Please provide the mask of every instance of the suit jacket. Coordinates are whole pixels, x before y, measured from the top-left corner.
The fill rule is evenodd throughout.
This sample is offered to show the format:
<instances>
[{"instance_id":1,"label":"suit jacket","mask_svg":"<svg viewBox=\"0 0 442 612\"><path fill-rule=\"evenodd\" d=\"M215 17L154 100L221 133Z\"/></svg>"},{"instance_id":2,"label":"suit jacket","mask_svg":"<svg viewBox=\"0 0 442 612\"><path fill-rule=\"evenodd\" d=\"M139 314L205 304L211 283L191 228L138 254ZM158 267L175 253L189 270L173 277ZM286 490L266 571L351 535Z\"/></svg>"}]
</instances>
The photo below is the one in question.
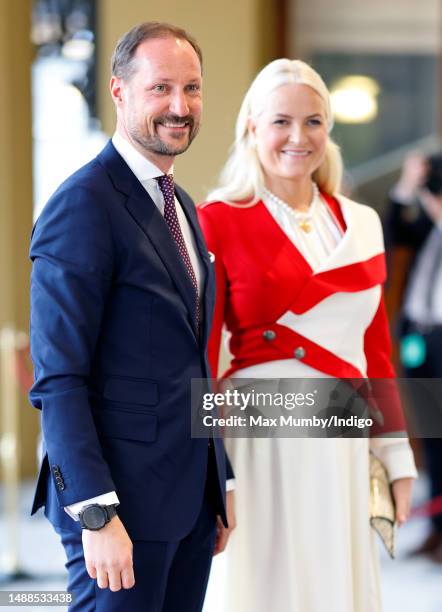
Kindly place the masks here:
<instances>
[{"instance_id":1,"label":"suit jacket","mask_svg":"<svg viewBox=\"0 0 442 612\"><path fill-rule=\"evenodd\" d=\"M63 507L115 489L120 499L118 513L133 539L178 540L192 529L202 504L207 474L215 491L219 512L224 520L225 456L222 440L191 439L191 379L211 378L206 349L214 302L214 273L191 198L177 186L176 194L190 223L205 273L202 329L198 336L195 317L194 289L179 252L161 213L110 141L97 157L66 180L50 199L34 227L30 255L33 262L31 289L31 351L35 369L35 383L30 394L32 404L41 410L45 455L41 468L32 513L45 504L47 516L55 526L77 530L78 524L65 514ZM208 463L216 467L208 474Z\"/></svg>"},{"instance_id":2,"label":"suit jacket","mask_svg":"<svg viewBox=\"0 0 442 612\"><path fill-rule=\"evenodd\" d=\"M406 335L409 331L410 324L402 310L407 286L418 255L425 243L434 225L421 205L418 201L412 204L405 205L396 200L393 195L388 198L388 205L384 223L384 230L387 254L388 272L388 295L390 306L390 315L396 323L396 331L399 336Z\"/></svg>"},{"instance_id":3,"label":"suit jacket","mask_svg":"<svg viewBox=\"0 0 442 612\"><path fill-rule=\"evenodd\" d=\"M432 222L421 205L417 202L413 204L405 205L395 200L392 195L388 200L388 206L384 224L385 239L387 250L395 246L402 246L409 247L416 254L423 245L433 226Z\"/></svg>"}]
</instances>

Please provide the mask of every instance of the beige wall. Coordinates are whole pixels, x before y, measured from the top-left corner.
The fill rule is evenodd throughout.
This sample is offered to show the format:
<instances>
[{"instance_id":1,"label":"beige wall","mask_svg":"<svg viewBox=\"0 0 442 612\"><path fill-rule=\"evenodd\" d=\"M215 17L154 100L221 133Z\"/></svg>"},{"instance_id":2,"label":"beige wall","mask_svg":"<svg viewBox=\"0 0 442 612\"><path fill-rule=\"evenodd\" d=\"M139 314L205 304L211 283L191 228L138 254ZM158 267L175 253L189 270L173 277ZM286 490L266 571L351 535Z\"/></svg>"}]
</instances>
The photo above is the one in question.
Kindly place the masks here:
<instances>
[{"instance_id":1,"label":"beige wall","mask_svg":"<svg viewBox=\"0 0 442 612\"><path fill-rule=\"evenodd\" d=\"M440 20L441 4L440 0L347 0L287 0L289 5L290 25L289 47L292 53L301 57L308 57L312 49L330 51L354 51L370 53L437 53L440 45Z\"/></svg>"},{"instance_id":2,"label":"beige wall","mask_svg":"<svg viewBox=\"0 0 442 612\"><path fill-rule=\"evenodd\" d=\"M30 37L31 0L0 0L0 73L2 77L2 94L0 98L0 293L0 328L7 326L22 330L28 330L29 310L28 302L30 266L28 260L28 249L32 220L32 160L30 71L32 56ZM31 408L23 396L18 417L22 447L22 473L29 475L35 471L35 440L38 427L37 412ZM6 406L0 403L0 433L4 433L4 418Z\"/></svg>"},{"instance_id":3,"label":"beige wall","mask_svg":"<svg viewBox=\"0 0 442 612\"><path fill-rule=\"evenodd\" d=\"M109 60L117 40L124 32L137 23L148 20L169 21L186 29L197 39L203 50L204 58L204 108L203 123L200 133L188 152L176 159L175 172L178 181L197 201L202 199L215 180L226 158L228 149L233 139L234 125L242 97L260 65L271 59L274 46L274 13L272 0L195 0L191 1L175 0L153 0L149 2L142 0L101 0L99 11L99 45L100 105L103 128L110 135L114 128L114 109L107 91L109 75Z\"/></svg>"}]
</instances>

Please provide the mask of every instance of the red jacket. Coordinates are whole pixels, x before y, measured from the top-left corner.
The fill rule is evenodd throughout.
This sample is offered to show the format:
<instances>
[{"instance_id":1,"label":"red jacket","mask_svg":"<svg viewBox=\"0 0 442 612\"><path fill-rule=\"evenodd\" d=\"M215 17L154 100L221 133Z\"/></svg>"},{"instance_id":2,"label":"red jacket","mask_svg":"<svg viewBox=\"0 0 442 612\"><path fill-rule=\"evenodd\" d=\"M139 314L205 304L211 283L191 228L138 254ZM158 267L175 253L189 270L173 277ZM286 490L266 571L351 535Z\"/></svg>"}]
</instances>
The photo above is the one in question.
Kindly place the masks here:
<instances>
[{"instance_id":1,"label":"red jacket","mask_svg":"<svg viewBox=\"0 0 442 612\"><path fill-rule=\"evenodd\" d=\"M395 374L390 358L391 344L382 291L386 275L382 230L378 215L373 209L339 196L339 200L321 194L345 232L343 238L324 264L315 272L274 219L263 202L250 206L232 206L223 202L208 202L199 206L198 215L209 250L215 257L217 292L214 321L209 344L209 357L213 375L217 375L222 326L224 322L231 335L229 347L233 357L230 369L222 376L227 377L235 371L255 364L284 359L294 359L322 374L342 378L362 378L379 379L379 394L388 397L388 406L383 407L384 423L382 432L404 430L404 424L398 393L392 380Z\"/></svg>"}]
</instances>

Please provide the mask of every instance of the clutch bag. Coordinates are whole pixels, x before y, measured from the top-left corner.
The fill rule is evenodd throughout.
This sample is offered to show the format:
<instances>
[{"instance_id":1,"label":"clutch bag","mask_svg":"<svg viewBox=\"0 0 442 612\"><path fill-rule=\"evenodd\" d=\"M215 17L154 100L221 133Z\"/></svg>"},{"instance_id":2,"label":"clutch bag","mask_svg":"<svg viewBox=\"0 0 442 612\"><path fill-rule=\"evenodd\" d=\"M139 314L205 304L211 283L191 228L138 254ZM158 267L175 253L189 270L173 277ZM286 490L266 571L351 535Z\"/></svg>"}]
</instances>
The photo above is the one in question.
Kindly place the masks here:
<instances>
[{"instance_id":1,"label":"clutch bag","mask_svg":"<svg viewBox=\"0 0 442 612\"><path fill-rule=\"evenodd\" d=\"M391 558L395 557L395 506L387 471L385 466L379 458L372 452L370 452L370 504L369 517L370 523L382 540Z\"/></svg>"}]
</instances>

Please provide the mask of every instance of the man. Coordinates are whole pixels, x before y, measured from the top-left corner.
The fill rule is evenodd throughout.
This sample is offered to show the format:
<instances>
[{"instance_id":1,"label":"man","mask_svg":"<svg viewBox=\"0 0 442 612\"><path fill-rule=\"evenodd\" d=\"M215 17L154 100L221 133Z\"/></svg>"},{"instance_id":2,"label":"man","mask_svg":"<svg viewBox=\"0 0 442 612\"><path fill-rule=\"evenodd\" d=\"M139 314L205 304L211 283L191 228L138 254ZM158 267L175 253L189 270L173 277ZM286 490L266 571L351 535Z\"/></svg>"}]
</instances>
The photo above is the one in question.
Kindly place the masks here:
<instances>
[{"instance_id":1,"label":"man","mask_svg":"<svg viewBox=\"0 0 442 612\"><path fill-rule=\"evenodd\" d=\"M234 523L232 491L224 504L226 484L225 455L221 440L190 438L190 379L210 377L206 348L214 300L214 272L197 220L193 202L182 189L172 184L173 157L186 151L198 131L201 112L201 52L195 41L184 31L168 24L146 23L132 28L118 43L113 56L110 88L118 120L114 137L96 158L67 179L50 199L35 226L32 239L31 344L36 380L30 395L33 405L41 410L45 453L32 512L44 504L46 515L60 534L68 557L69 589L77 598L70 610L193 612L202 608L212 553L223 549Z\"/></svg>"},{"instance_id":2,"label":"man","mask_svg":"<svg viewBox=\"0 0 442 612\"><path fill-rule=\"evenodd\" d=\"M398 294L402 300L400 317L401 361L406 377L412 379L442 378L442 354L440 349L442 341L442 154L437 154L428 159L421 153L415 150L406 157L399 180L390 193L386 229L387 244L390 248L390 295ZM436 436L422 439L425 461L430 483L430 495L433 500L442 497L442 440ZM411 553L428 555L437 563L442 563L442 513L435 513L431 518L431 531L423 542ZM427 431L433 431L434 423L428 422L432 415L418 384L410 381L410 394L417 424ZM406 252L408 261L403 258Z\"/></svg>"}]
</instances>

